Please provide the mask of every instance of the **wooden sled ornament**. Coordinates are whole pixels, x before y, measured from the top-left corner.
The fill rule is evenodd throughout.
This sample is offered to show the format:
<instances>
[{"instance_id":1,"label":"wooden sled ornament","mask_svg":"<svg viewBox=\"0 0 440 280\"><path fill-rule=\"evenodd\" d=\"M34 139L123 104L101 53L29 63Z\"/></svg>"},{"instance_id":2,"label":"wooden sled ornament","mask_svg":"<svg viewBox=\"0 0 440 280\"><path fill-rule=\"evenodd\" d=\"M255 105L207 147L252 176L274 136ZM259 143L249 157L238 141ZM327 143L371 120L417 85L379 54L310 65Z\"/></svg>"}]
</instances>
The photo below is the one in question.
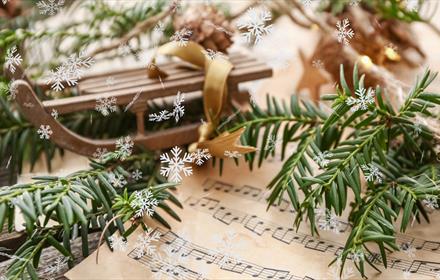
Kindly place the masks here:
<instances>
[{"instance_id":1,"label":"wooden sled ornament","mask_svg":"<svg viewBox=\"0 0 440 280\"><path fill-rule=\"evenodd\" d=\"M44 92L50 89L46 84L34 84L27 78L22 69L18 68L12 73L5 69L6 75L11 79L15 79L12 85L16 90L16 101L26 119L38 128L42 125L49 125L53 133L49 139L60 147L71 151L75 153L91 157L98 148L104 148L110 151L115 149L116 139L93 139L82 136L68 129L50 115L53 109L61 115L84 110L94 109L98 98L104 98L115 97L119 106L130 104L137 95L138 97L129 110L136 114L137 125L137 133L131 136L136 146L141 146L147 149L152 150L169 148L178 145L184 145L197 141L199 123L184 125L156 132L146 132L144 123L146 115L148 101L163 97L175 95L179 90L186 93L199 91L203 90L204 78L204 71L184 68L180 62L170 62L158 66L170 75L162 79L162 83L156 79L148 79L146 68L139 68L120 71L116 71L95 75L90 75L81 79L77 86L78 95L76 96L44 101L40 101L34 91L33 86ZM229 103L235 102L242 103L249 100L249 95L239 91L238 83L272 77L272 69L263 63L242 53L232 53L229 58L234 67L228 78L228 93ZM114 78L115 83L109 88L105 82L110 75Z\"/></svg>"}]
</instances>

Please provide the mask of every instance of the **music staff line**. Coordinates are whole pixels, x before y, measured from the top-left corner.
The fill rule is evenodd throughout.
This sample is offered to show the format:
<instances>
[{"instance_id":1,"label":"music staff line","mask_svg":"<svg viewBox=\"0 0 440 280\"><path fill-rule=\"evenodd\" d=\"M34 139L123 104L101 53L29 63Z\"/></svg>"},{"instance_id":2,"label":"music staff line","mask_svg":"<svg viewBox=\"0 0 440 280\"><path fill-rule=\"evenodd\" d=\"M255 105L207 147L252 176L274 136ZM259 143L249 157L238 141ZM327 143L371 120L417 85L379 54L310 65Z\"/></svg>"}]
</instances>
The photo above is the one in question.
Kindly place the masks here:
<instances>
[{"instance_id":1,"label":"music staff line","mask_svg":"<svg viewBox=\"0 0 440 280\"><path fill-rule=\"evenodd\" d=\"M322 239L318 239L312 236L300 232L296 232L293 228L282 226L263 219L255 215L250 215L242 211L221 206L219 200L206 197L198 199L190 196L185 203L195 209L209 214L215 219L227 225L234 223L240 224L248 230L255 234L261 236L265 233L270 234L275 239L289 245L293 242L303 245L305 248L322 252L332 253L339 256L343 249L343 245L339 243ZM388 267L412 273L416 273L429 276L437 277L440 273L440 263L418 260L410 261L392 257L388 257ZM380 254L375 253L367 256L371 262L378 265L382 265L382 260Z\"/></svg>"},{"instance_id":2,"label":"music staff line","mask_svg":"<svg viewBox=\"0 0 440 280\"><path fill-rule=\"evenodd\" d=\"M261 189L248 185L238 186L210 178L207 178L203 184L203 191L208 192L211 190L222 191L231 195L245 198L246 199L262 203L266 203L266 192ZM412 246L417 250L421 250L437 254L440 254L440 242L416 238L406 234L396 233L396 242L402 247ZM282 199L279 205L273 205L272 207L279 210L281 212L286 212L295 213L295 211L287 199ZM342 226L338 227L338 232L342 233L351 227L348 223L338 219L338 223ZM317 218L317 222L325 222L326 216L318 213L316 216Z\"/></svg>"},{"instance_id":3,"label":"music staff line","mask_svg":"<svg viewBox=\"0 0 440 280\"><path fill-rule=\"evenodd\" d=\"M168 246L170 246L172 253L179 253L182 258L191 257L198 261L204 261L208 264L213 264L226 271L242 274L249 275L255 278L271 280L313 280L313 278L307 277L300 277L292 274L288 271L264 267L253 263L225 255L225 254L209 249L203 247L184 239L171 231L165 231L159 228L157 228L152 232L157 231L161 234L159 241ZM156 268L163 271L168 274L176 277L181 276L180 271L186 272L186 268L180 265L177 270L167 265L162 265ZM146 255L138 259L136 249L129 253L130 257L137 260L146 265L150 266L153 260L152 256ZM183 278L186 279L194 280L205 279L201 274L191 270L188 270L188 274L189 278Z\"/></svg>"}]
</instances>

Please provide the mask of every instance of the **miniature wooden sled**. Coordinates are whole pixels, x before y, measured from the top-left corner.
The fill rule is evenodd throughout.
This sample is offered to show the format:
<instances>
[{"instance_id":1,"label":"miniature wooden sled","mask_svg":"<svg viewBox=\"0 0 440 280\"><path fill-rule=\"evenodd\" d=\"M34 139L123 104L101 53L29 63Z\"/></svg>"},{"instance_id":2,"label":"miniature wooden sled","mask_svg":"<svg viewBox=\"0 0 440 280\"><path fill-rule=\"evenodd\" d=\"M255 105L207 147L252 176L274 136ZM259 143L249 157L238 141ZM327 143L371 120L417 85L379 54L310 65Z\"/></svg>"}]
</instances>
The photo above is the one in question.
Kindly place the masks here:
<instances>
[{"instance_id":1,"label":"miniature wooden sled","mask_svg":"<svg viewBox=\"0 0 440 280\"><path fill-rule=\"evenodd\" d=\"M159 66L163 70L170 75L161 81L147 78L147 70L143 68L109 72L85 77L78 82L77 89L80 95L46 101L40 101L34 91L33 86L43 91L50 90L49 86L44 84L34 85L24 74L22 69L18 68L12 74L5 69L5 74L16 81L11 85L16 88L16 101L26 119L38 128L42 125L49 125L53 133L49 139L60 147L85 156L92 156L98 148L104 148L110 151L115 149L116 139L108 139L102 140L87 138L68 129L50 115L54 108L60 115L85 110L95 109L97 99L115 97L119 106L128 105L137 96L136 100L129 110L135 113L137 121L137 133L131 136L135 145L142 146L147 149L151 150L168 148L173 146L187 144L197 141L199 123L184 125L156 132L145 131L144 121L145 121L148 101L168 96L173 96L179 91L187 93L201 91L203 87L205 77L203 71L183 68L180 62L170 62ZM263 63L242 53L232 53L229 58L234 67L228 78L228 97L230 102L235 101L241 103L244 99L248 100L249 95L239 91L238 83L256 80L272 76L272 69ZM115 83L110 87L106 85L106 81L109 76L114 78Z\"/></svg>"}]
</instances>

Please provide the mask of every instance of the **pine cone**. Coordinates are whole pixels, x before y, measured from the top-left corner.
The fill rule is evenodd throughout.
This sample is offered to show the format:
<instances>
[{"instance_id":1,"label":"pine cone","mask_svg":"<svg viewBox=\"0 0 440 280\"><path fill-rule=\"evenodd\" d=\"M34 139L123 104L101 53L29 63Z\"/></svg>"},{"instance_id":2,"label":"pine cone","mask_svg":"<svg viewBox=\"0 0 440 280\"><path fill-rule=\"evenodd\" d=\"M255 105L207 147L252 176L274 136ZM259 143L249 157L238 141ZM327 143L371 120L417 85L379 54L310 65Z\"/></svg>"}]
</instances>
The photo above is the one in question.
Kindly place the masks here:
<instances>
[{"instance_id":1,"label":"pine cone","mask_svg":"<svg viewBox=\"0 0 440 280\"><path fill-rule=\"evenodd\" d=\"M182 14L175 17L173 24L176 31L179 31L185 28L191 30L192 34L189 39L202 45L205 49L209 49L226 53L228 47L232 45L231 35L234 30L230 22L227 21L223 13L215 8L214 6L206 5L194 5L186 9Z\"/></svg>"}]
</instances>

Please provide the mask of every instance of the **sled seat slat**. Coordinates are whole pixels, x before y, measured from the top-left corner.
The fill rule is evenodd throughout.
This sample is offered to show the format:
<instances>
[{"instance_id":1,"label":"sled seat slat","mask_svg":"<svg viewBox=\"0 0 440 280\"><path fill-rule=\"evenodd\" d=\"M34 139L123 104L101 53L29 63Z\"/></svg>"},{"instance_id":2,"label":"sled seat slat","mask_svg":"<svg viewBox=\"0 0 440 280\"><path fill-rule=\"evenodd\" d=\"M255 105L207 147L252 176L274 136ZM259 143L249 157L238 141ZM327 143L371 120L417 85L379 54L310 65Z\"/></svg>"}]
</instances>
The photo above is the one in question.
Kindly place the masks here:
<instances>
[{"instance_id":1,"label":"sled seat slat","mask_svg":"<svg viewBox=\"0 0 440 280\"><path fill-rule=\"evenodd\" d=\"M200 71L187 71L184 77L173 79L171 76L169 80L163 79L163 87L159 81L152 82L147 78L144 77L144 82L136 83L132 86L121 86L117 90L105 89L101 89L96 93L52 100L42 102L45 109L50 111L53 109L57 110L60 114L65 114L94 108L96 104L96 100L100 98L113 97L117 97L117 105L125 105L131 102L138 92L141 92L138 101L144 101L166 96L175 95L178 90L185 92L194 92L202 89L204 82L204 74ZM228 84L232 90L237 83L270 77L272 74L272 69L262 63L257 63L250 65L246 65L242 68L233 69L228 79Z\"/></svg>"}]
</instances>

